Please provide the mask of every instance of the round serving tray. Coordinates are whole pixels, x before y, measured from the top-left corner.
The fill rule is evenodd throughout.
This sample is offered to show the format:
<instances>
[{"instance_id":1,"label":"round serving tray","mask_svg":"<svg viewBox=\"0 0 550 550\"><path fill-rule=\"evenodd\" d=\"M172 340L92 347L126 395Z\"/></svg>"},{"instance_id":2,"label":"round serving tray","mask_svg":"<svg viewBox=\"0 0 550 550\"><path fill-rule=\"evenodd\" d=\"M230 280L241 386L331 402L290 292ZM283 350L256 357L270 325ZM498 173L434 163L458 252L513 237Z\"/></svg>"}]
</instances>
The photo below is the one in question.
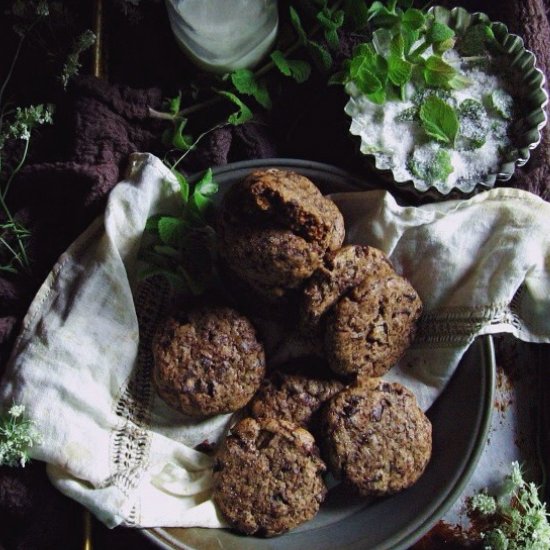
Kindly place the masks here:
<instances>
[{"instance_id":1,"label":"round serving tray","mask_svg":"<svg viewBox=\"0 0 550 550\"><path fill-rule=\"evenodd\" d=\"M464 356L448 386L428 412L433 428L433 456L425 472L413 487L393 496L368 502L363 499L355 499L339 486L332 489L315 519L284 535L269 539L243 536L226 529L182 528L163 527L143 530L143 534L161 547L167 549L204 550L210 548L229 550L302 550L309 547L318 550L373 550L406 549L431 528L445 513L460 495L474 470L486 441L491 419L495 381L495 356L491 337L485 336L474 341ZM264 159L231 164L214 170L214 176L222 191L255 169L271 167L294 170L310 178L325 192L354 191L372 188L363 181L338 168L320 163L290 159ZM196 180L200 175L194 175L189 180Z\"/></svg>"}]
</instances>

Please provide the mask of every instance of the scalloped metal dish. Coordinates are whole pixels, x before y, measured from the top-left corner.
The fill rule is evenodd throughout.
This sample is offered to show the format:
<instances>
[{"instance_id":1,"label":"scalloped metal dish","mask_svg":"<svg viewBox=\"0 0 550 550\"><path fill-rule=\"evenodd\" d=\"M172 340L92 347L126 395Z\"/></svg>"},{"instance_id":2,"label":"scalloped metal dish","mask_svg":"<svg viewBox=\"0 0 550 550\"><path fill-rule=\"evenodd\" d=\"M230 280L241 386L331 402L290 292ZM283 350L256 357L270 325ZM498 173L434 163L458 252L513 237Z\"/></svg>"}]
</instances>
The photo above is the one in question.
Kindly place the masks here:
<instances>
[{"instance_id":1,"label":"scalloped metal dish","mask_svg":"<svg viewBox=\"0 0 550 550\"><path fill-rule=\"evenodd\" d=\"M317 517L313 520L282 536L269 539L242 536L226 529L180 528L167 527L144 530L143 534L161 547L167 549L204 550L210 548L218 550L300 550L312 548L319 550L389 550L406 549L431 528L458 498L474 470L486 441L492 413L495 378L495 359L491 337L482 337L474 342L465 355L447 388L428 412L433 425L434 446L432 459L425 473L413 487L394 496L369 502L352 497L339 486L331 490ZM215 178L223 191L254 169L275 167L297 171L310 178L325 192L364 190L369 185L340 169L320 163L289 159L267 159L237 163L214 170ZM461 415L455 414L460 407Z\"/></svg>"},{"instance_id":2,"label":"scalloped metal dish","mask_svg":"<svg viewBox=\"0 0 550 550\"><path fill-rule=\"evenodd\" d=\"M435 199L445 199L457 192L463 196L485 189L492 188L497 180L506 181L511 178L517 166L521 167L529 160L531 151L539 145L542 137L542 130L547 123L546 109L549 99L545 88L546 78L543 72L536 67L535 55L525 48L522 38L509 32L505 24L498 22L491 22L486 14L478 12L472 14L463 8L457 6L451 10L440 6L434 6L429 10L435 14L436 20L447 24L459 34L478 22L490 24L496 38L509 54L511 61L510 66L517 69L519 76L518 87L525 91L521 101L525 107L525 114L521 119L516 137L517 152L513 159L502 163L496 173L489 173L482 181L465 182L454 187L443 184L437 184L425 190L418 188L412 180L397 180L392 170L378 166L378 158L376 154L366 154L378 171L400 187L421 196L427 195ZM345 108L346 113L351 116L349 112L350 100Z\"/></svg>"}]
</instances>

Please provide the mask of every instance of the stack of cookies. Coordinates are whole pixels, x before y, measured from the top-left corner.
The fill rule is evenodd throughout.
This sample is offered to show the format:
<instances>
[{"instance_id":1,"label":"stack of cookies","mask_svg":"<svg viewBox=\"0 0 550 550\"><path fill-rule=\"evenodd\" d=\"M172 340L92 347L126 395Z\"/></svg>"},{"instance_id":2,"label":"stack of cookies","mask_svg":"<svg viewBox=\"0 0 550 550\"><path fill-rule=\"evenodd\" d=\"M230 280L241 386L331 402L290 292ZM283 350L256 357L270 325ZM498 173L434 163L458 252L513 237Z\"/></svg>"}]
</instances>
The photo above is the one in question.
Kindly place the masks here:
<instances>
[{"instance_id":1,"label":"stack of cookies","mask_svg":"<svg viewBox=\"0 0 550 550\"><path fill-rule=\"evenodd\" d=\"M235 308L222 305L194 307L168 319L154 338L154 383L163 400L186 415L201 417L241 410L243 417L216 451L213 498L226 521L241 533L268 536L279 535L314 517L327 493L323 475L327 470L362 496L388 495L409 487L422 475L432 453L431 424L408 389L380 378L397 362L411 342L422 307L419 296L408 281L396 273L385 254L369 246L343 245L345 234L343 217L337 207L308 179L296 173L273 169L254 172L229 190L220 209L218 239L224 267L235 292L237 309L270 311L318 343L328 367L320 360L316 369L299 370L267 368L264 349L251 321Z\"/></svg>"}]
</instances>

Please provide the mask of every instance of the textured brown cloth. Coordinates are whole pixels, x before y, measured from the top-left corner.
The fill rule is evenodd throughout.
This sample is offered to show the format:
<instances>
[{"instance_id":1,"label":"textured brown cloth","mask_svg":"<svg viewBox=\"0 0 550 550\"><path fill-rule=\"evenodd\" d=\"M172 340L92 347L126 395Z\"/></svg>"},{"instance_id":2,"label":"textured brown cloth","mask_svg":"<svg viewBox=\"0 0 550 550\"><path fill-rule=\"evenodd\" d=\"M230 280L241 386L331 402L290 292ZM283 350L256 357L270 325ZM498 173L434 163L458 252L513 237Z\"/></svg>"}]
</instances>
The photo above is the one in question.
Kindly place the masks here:
<instances>
[{"instance_id":1,"label":"textured brown cloth","mask_svg":"<svg viewBox=\"0 0 550 550\"><path fill-rule=\"evenodd\" d=\"M33 276L0 277L0 375L23 315L40 284L58 256L102 209L109 191L121 177L129 153L142 150L165 154L160 138L164 124L148 117L148 107L159 108L163 96L172 93L169 82L177 86L179 77L163 69L159 54L169 36L163 3L152 3L151 16L120 19L117 24L128 24L127 33L118 26L119 44L115 43L112 57L118 84L112 84L90 77L79 78L72 86L68 101L56 115L56 125L42 137L42 149L14 184L10 199L13 208L32 229L31 255L33 259ZM285 157L305 158L335 164L351 171L361 172L363 166L349 139L347 123L341 112L345 99L340 90L314 81L308 86L294 90L263 119L237 127L220 128L207 136L197 151L187 157L183 165L187 172L252 158ZM43 465L34 463L22 469L0 468L0 546L7 549L82 548L82 509L55 491L47 481ZM524 37L527 47L536 54L539 67L550 75L550 29L547 0L493 0L486 2L465 0L458 3L473 11L486 11L493 20L502 20L513 31ZM535 150L529 163L505 184L530 190L546 199L550 198L550 136L547 128L540 146ZM148 548L151 544L136 533L119 528L111 532L96 523L94 530L95 548ZM139 55L129 57L126 66L120 50L131 36L139 37ZM173 64L176 54L173 47L169 56ZM144 65L152 67L149 73L142 70ZM132 89L124 84L146 86Z\"/></svg>"}]
</instances>

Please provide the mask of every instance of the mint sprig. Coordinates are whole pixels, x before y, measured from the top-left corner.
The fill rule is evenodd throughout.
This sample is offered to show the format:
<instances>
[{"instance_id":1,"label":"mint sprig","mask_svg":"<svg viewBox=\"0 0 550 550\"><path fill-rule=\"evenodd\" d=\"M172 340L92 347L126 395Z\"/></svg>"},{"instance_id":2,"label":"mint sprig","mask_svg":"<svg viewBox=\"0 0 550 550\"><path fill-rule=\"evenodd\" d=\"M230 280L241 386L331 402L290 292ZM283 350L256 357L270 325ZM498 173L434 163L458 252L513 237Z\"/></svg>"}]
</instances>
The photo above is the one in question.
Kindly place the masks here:
<instances>
[{"instance_id":1,"label":"mint sprig","mask_svg":"<svg viewBox=\"0 0 550 550\"><path fill-rule=\"evenodd\" d=\"M430 95L421 106L419 112L420 119L424 129L428 135L436 140L453 146L459 127L459 121L455 110L443 100L436 96Z\"/></svg>"},{"instance_id":2,"label":"mint sprig","mask_svg":"<svg viewBox=\"0 0 550 550\"><path fill-rule=\"evenodd\" d=\"M443 54L456 45L469 53L480 55L487 55L496 42L490 25L484 24L474 25L468 29L464 36L458 37L453 29L443 21L439 20L435 12L430 12L412 7L411 2L394 0L384 2L377 0L368 7L368 20L372 30L372 40L355 48L352 58L344 65L345 72L344 77L340 76L332 82L342 81L346 84L353 83L359 92L365 95L374 103L383 103L388 100L399 97L405 99L407 87L411 82L415 88L454 89L461 89L470 85L470 81L455 67L444 59ZM374 56L383 57L384 62Z\"/></svg>"},{"instance_id":3,"label":"mint sprig","mask_svg":"<svg viewBox=\"0 0 550 550\"><path fill-rule=\"evenodd\" d=\"M146 236L139 255L141 265L137 277L142 280L155 276L163 276L176 291L193 295L202 294L206 289L214 287L217 281L215 231L208 221L213 204L213 199L218 191L218 186L214 179L210 168L195 185L191 186L186 178L176 170L172 171L179 184L179 213L175 215L154 215L148 219L145 228Z\"/></svg>"}]
</instances>

